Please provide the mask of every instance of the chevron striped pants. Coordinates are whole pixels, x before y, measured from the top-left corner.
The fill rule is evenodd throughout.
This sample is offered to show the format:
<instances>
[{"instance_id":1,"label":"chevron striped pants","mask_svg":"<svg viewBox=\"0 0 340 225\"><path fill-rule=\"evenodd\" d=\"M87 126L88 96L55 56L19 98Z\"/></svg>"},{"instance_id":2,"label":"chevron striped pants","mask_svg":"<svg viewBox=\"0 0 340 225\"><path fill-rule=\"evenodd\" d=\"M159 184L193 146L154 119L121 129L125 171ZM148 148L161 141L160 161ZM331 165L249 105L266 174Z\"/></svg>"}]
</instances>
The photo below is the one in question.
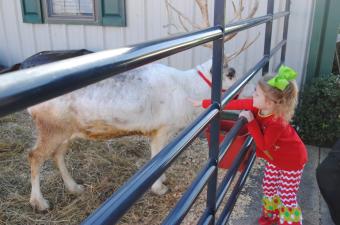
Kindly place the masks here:
<instances>
[{"instance_id":1,"label":"chevron striped pants","mask_svg":"<svg viewBox=\"0 0 340 225\"><path fill-rule=\"evenodd\" d=\"M281 224L286 224L295 225L302 224L302 217L301 210L297 202L297 194L299 187L300 182L303 169L299 170L290 171L282 170L271 164L267 163L264 174L263 185L263 215Z\"/></svg>"}]
</instances>

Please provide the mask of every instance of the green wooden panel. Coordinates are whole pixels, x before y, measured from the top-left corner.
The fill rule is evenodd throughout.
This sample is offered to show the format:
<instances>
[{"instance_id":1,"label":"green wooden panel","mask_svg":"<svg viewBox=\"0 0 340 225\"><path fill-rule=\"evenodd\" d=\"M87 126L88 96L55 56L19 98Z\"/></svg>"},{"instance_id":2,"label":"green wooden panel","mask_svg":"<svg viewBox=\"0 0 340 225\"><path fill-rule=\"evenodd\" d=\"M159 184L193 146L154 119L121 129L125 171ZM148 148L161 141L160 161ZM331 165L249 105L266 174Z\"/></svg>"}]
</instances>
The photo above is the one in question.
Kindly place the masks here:
<instances>
[{"instance_id":1,"label":"green wooden panel","mask_svg":"<svg viewBox=\"0 0 340 225\"><path fill-rule=\"evenodd\" d=\"M336 47L336 42L338 30L338 27L340 23L339 21L340 1L338 0L331 0L329 9L329 13L327 18L325 31L324 44L321 53L321 59L319 73L321 75L328 75L331 73Z\"/></svg>"},{"instance_id":2,"label":"green wooden panel","mask_svg":"<svg viewBox=\"0 0 340 225\"><path fill-rule=\"evenodd\" d=\"M340 23L339 17L336 13L340 11L340 1L336 0L316 0L316 2L313 23L313 27L308 59L307 70L306 84L308 84L312 78L321 75L331 74L333 59L335 51L335 46L337 33L337 29Z\"/></svg>"},{"instance_id":3,"label":"green wooden panel","mask_svg":"<svg viewBox=\"0 0 340 225\"><path fill-rule=\"evenodd\" d=\"M23 22L28 23L43 23L42 10L41 5L41 1L39 0L21 0L21 6L22 10Z\"/></svg>"},{"instance_id":4,"label":"green wooden panel","mask_svg":"<svg viewBox=\"0 0 340 225\"><path fill-rule=\"evenodd\" d=\"M328 0L324 1L325 0L316 0L315 10L314 15L313 21L312 36L310 45L308 62L307 67L307 74L306 83L307 83L318 73L319 69L319 60L324 36L323 35L325 31L325 19L324 19L328 14L328 10L329 6L328 4Z\"/></svg>"},{"instance_id":5,"label":"green wooden panel","mask_svg":"<svg viewBox=\"0 0 340 225\"><path fill-rule=\"evenodd\" d=\"M125 0L101 0L102 4L101 9L102 7L102 24L105 26L126 26L126 19L125 4Z\"/></svg>"}]
</instances>

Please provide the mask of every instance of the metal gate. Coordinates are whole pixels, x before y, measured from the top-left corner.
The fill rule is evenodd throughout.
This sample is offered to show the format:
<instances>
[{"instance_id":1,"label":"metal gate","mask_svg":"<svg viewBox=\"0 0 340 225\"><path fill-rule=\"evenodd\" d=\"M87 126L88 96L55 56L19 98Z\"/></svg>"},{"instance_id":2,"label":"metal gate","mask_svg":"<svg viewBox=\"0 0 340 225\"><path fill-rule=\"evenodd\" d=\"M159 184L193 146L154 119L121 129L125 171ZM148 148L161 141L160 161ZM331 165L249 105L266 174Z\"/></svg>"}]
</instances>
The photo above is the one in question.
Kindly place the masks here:
<instances>
[{"instance_id":1,"label":"metal gate","mask_svg":"<svg viewBox=\"0 0 340 225\"><path fill-rule=\"evenodd\" d=\"M283 63L285 59L290 0L286 1L285 11L273 14L274 0L268 0L267 9L267 15L255 18L242 20L225 26L225 0L215 0L214 7L214 26L206 29L175 37L157 40L117 49L104 51L58 62L52 65L45 65L0 76L0 117L41 102L64 94L120 73L211 41L213 41L213 48L212 105L206 110L190 125L173 140L157 155L146 164L82 223L83 225L96 224L115 224L121 217L151 186L166 170L185 149L203 130L210 122L211 126L211 141L208 160L205 165L182 197L164 220L162 224L179 224L183 219L203 189L207 184L208 192L206 208L200 219L198 224L226 224L255 159L255 148L251 137L247 138L233 164L224 178L219 187L217 187L217 164L225 154L240 129L246 122L245 118L240 118L221 144L218 143L218 135L220 126L221 108L237 95L241 89L262 68L262 74L268 73L270 57L281 49L281 60L279 64ZM266 22L264 51L262 59L229 89L221 97L221 80L223 56L223 36L259 25ZM248 155L246 167L241 173L236 184L219 217L215 219L215 214L227 192L241 162ZM284 23L283 40L271 50L272 21L285 16ZM250 150L251 154L245 154Z\"/></svg>"}]
</instances>

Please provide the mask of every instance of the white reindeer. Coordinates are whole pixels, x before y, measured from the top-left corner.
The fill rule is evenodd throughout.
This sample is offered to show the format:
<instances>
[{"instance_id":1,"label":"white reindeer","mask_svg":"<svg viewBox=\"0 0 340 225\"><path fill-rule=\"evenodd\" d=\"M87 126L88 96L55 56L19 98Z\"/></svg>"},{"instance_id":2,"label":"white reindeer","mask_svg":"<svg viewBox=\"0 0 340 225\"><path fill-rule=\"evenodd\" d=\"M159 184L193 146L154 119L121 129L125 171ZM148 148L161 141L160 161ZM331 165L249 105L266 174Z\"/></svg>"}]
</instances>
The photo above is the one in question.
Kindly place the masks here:
<instances>
[{"instance_id":1,"label":"white reindeer","mask_svg":"<svg viewBox=\"0 0 340 225\"><path fill-rule=\"evenodd\" d=\"M76 183L69 173L65 165L64 158L69 142L76 137L97 140L104 140L116 137L139 134L150 137L151 143L151 157L155 156L168 142L173 135L192 121L202 110L194 107L188 102L187 98L202 99L210 97L211 89L198 73L197 69L183 71L160 64L150 64L145 66L126 72L76 91L31 107L28 110L34 120L38 133L36 144L29 154L29 159L31 167L31 175L32 189L30 201L31 205L39 210L45 210L49 207L48 202L44 199L40 189L40 169L45 160L53 158L57 165L67 188L70 192L79 193L83 191L83 186ZM235 80L235 71L230 68L225 68L223 78L223 88L228 88ZM163 183L166 177L163 176L152 185L152 192L161 195L167 191L167 187ZM200 71L211 81L211 76L210 72L211 60L198 67Z\"/></svg>"},{"instance_id":2,"label":"white reindeer","mask_svg":"<svg viewBox=\"0 0 340 225\"><path fill-rule=\"evenodd\" d=\"M40 168L47 159L53 158L59 169L67 189L75 194L83 191L84 187L76 183L69 173L65 165L64 158L69 142L75 138L83 138L95 140L103 140L118 137L138 134L150 137L151 143L151 157L155 156L165 145L174 134L189 124L203 109L193 107L187 99L204 99L210 97L211 89L198 72L199 69L209 81L211 78L211 59L197 68L183 71L160 64L150 64L113 77L68 94L31 107L28 110L34 120L38 133L36 144L29 154L29 159L31 167L31 176L32 190L30 200L31 205L41 211L49 208L48 202L44 199L40 189ZM246 41L239 51L225 58L224 65L224 70L222 86L226 90L236 79L234 70L228 67L228 62L250 46L256 39L250 42ZM152 186L152 191L160 195L167 192L167 187L162 183L166 180L164 174ZM195 0L201 10L205 22L205 26L209 26L206 0ZM239 10L235 11L236 19L240 19L244 7L240 3ZM250 12L249 17L253 16L258 6L257 0L254 9ZM225 41L232 39L236 34L226 36ZM166 1L169 8L176 9ZM178 16L182 18L183 14Z\"/></svg>"}]
</instances>

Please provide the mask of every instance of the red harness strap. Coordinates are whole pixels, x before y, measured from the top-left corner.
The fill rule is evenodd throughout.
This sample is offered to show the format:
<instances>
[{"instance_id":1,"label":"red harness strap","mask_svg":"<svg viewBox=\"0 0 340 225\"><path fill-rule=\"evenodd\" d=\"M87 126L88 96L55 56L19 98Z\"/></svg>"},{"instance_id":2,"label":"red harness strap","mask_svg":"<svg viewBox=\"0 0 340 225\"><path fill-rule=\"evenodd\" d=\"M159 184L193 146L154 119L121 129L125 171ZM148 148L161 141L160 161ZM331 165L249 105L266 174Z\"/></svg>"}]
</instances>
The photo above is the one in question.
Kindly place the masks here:
<instances>
[{"instance_id":1,"label":"red harness strap","mask_svg":"<svg viewBox=\"0 0 340 225\"><path fill-rule=\"evenodd\" d=\"M197 70L198 74L205 82L211 89L212 85L212 84L210 80L199 70ZM238 94L233 98L236 99L237 99L239 94ZM222 92L225 92L226 90L227 89L222 89Z\"/></svg>"},{"instance_id":2,"label":"red harness strap","mask_svg":"<svg viewBox=\"0 0 340 225\"><path fill-rule=\"evenodd\" d=\"M209 81L207 77L205 77L205 75L199 70L197 70L197 71L199 75L207 84L211 89L212 85L212 84L210 80Z\"/></svg>"},{"instance_id":3,"label":"red harness strap","mask_svg":"<svg viewBox=\"0 0 340 225\"><path fill-rule=\"evenodd\" d=\"M210 80L199 70L197 70L197 71L199 75L205 82L206 84L207 82L207 84L211 89L212 85L212 84ZM223 89L222 88L222 92L225 92L227 90Z\"/></svg>"}]
</instances>

